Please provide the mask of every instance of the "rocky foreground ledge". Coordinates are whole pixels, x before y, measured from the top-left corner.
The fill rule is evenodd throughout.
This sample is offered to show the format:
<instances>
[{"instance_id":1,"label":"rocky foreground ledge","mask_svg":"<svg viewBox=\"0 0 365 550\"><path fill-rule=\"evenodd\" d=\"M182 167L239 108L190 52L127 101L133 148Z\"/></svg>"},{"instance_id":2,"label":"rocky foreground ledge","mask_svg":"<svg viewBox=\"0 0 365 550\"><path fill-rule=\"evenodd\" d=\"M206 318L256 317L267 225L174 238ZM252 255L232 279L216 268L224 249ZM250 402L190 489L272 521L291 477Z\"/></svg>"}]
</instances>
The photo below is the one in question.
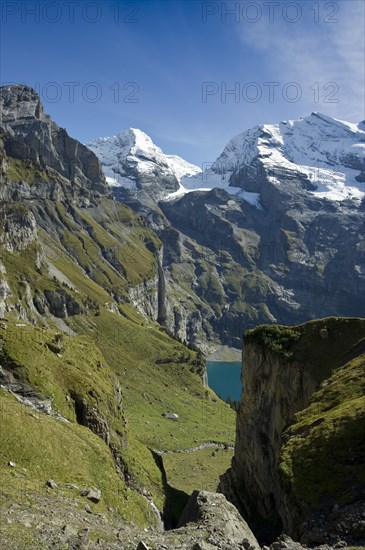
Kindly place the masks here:
<instances>
[{"instance_id":1,"label":"rocky foreground ledge","mask_svg":"<svg viewBox=\"0 0 365 550\"><path fill-rule=\"evenodd\" d=\"M221 494L197 491L192 494L182 515L178 529L159 533L151 529L142 530L124 523L114 515L111 510L106 513L93 512L87 503L83 510L74 499L64 496L64 487L54 482L51 487L48 483L50 497L23 493L24 501L23 505L13 503L7 508L5 504L1 505L1 524L0 532L3 548L7 550L17 550L26 540L28 550L40 550L52 548L56 550L218 550L260 550L260 546L253 534L234 506ZM270 546L270 550L301 550L305 548L283 534ZM320 550L331 550L331 546L321 545ZM17 537L7 535L14 529L17 531ZM344 544L340 543L333 548L341 548Z\"/></svg>"}]
</instances>

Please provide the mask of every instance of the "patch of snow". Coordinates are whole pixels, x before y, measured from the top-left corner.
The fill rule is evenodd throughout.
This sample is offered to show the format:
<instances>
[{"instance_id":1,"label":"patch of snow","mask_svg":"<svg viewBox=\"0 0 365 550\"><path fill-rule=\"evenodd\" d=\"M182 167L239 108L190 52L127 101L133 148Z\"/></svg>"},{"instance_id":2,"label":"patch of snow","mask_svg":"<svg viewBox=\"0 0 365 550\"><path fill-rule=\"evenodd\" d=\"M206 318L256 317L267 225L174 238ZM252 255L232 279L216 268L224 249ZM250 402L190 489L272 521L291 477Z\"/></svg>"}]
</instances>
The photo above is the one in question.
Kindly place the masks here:
<instances>
[{"instance_id":1,"label":"patch of snow","mask_svg":"<svg viewBox=\"0 0 365 550\"><path fill-rule=\"evenodd\" d=\"M348 127L351 131L356 133L357 132L363 130L363 128L361 128L361 123L358 124L352 123L335 118L332 120L334 120L342 124L343 125Z\"/></svg>"},{"instance_id":2,"label":"patch of snow","mask_svg":"<svg viewBox=\"0 0 365 550\"><path fill-rule=\"evenodd\" d=\"M259 193L251 192L246 191L240 188L230 186L226 188L226 191L232 195L234 195L245 200L245 201L259 209L262 209L261 203L260 201L261 197Z\"/></svg>"},{"instance_id":3,"label":"patch of snow","mask_svg":"<svg viewBox=\"0 0 365 550\"><path fill-rule=\"evenodd\" d=\"M114 178L106 176L106 180L110 187L122 187L133 190L137 190L136 182L131 179L127 177L122 176L118 174L116 178L115 176Z\"/></svg>"},{"instance_id":4,"label":"patch of snow","mask_svg":"<svg viewBox=\"0 0 365 550\"><path fill-rule=\"evenodd\" d=\"M119 186L118 180L117 179L112 177L106 176L106 180L108 184L108 185L113 186Z\"/></svg>"},{"instance_id":5,"label":"patch of snow","mask_svg":"<svg viewBox=\"0 0 365 550\"><path fill-rule=\"evenodd\" d=\"M176 176L179 181L185 176L193 176L197 174L202 172L201 168L186 161L180 157L175 155L164 155L170 167Z\"/></svg>"},{"instance_id":6,"label":"patch of snow","mask_svg":"<svg viewBox=\"0 0 365 550\"><path fill-rule=\"evenodd\" d=\"M191 177L186 177L182 178L179 190L169 194L164 200L169 201L180 198L188 193L197 191L204 192L208 192L215 188L223 189L231 195L242 198L255 207L260 208L260 193L248 192L238 187L229 186L229 180L231 173L231 171L224 175L214 172L212 168Z\"/></svg>"}]
</instances>

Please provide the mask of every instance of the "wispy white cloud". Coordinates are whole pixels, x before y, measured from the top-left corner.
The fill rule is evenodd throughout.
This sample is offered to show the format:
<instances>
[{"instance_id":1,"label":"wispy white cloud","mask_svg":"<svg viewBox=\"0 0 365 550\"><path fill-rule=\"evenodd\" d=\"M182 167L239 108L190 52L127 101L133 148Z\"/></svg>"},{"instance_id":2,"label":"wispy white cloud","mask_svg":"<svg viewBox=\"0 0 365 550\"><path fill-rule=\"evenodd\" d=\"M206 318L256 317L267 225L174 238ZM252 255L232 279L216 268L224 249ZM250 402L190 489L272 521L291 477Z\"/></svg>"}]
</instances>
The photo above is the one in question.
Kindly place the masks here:
<instances>
[{"instance_id":1,"label":"wispy white cloud","mask_svg":"<svg viewBox=\"0 0 365 550\"><path fill-rule=\"evenodd\" d=\"M323 13L320 22L314 22L314 14L307 11L306 17L296 23L289 23L282 18L279 11L273 23L264 18L254 25L245 25L239 31L246 50L247 46L260 54L266 69L269 79L278 81L282 84L293 81L298 83L303 91L301 103L305 109L321 111L336 117L356 121L364 117L364 27L365 5L362 1L352 0L342 0L337 3L340 9L336 16L338 23L325 23ZM319 83L319 97L315 99L315 91L308 88L317 82ZM322 86L334 81L338 86L338 92L329 86L325 91ZM336 98L339 102L328 102ZM334 92L331 97L329 92Z\"/></svg>"}]
</instances>

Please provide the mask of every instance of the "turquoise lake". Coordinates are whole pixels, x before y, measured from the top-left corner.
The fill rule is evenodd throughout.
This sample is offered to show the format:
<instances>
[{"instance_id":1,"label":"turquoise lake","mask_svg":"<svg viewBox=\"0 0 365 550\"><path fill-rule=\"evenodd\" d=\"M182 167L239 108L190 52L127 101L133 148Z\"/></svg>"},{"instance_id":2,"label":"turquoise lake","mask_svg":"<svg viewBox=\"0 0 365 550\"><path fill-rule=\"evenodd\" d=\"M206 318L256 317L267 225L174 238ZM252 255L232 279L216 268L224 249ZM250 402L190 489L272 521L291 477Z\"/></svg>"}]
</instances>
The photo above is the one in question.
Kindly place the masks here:
<instances>
[{"instance_id":1,"label":"turquoise lake","mask_svg":"<svg viewBox=\"0 0 365 550\"><path fill-rule=\"evenodd\" d=\"M207 361L206 363L209 387L212 389L224 399L225 399L229 396L234 400L239 400L241 396L241 392L242 386L240 378L241 374L241 361L230 362L212 361Z\"/></svg>"}]
</instances>

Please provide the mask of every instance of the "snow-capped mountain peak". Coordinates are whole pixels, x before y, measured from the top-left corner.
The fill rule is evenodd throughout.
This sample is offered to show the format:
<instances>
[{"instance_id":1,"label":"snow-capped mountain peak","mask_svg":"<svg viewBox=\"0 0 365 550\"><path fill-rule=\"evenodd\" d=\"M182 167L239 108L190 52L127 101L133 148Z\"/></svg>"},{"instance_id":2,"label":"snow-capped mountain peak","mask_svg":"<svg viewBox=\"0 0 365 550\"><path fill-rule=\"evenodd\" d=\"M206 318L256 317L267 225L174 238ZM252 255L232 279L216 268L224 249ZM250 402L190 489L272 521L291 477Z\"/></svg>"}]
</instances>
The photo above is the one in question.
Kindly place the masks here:
<instances>
[{"instance_id":1,"label":"snow-capped mountain peak","mask_svg":"<svg viewBox=\"0 0 365 550\"><path fill-rule=\"evenodd\" d=\"M257 126L232 138L212 167L213 172L225 174L228 181L232 174L250 166L259 164L267 174L271 174L270 179L273 183L280 184L280 173L283 169L298 179L304 178L313 184L311 192L321 198L326 198L331 200L360 199L364 196L363 178L365 151L365 135L363 123L355 124L332 118L314 111L311 115L295 120L284 121L278 124L268 124Z\"/></svg>"},{"instance_id":2,"label":"snow-capped mountain peak","mask_svg":"<svg viewBox=\"0 0 365 550\"><path fill-rule=\"evenodd\" d=\"M257 126L238 135L231 139L215 163L215 167L218 171L221 164L221 169L230 170L248 163L259 155L263 157L268 156L267 148L278 148L289 161L293 162L306 160L311 165L315 160L326 162L331 161L330 157L336 152L339 158L345 153L351 151L353 147L359 145L364 148L361 144L365 137L363 126L339 120L314 112L309 116L296 120L289 120L276 124L266 124Z\"/></svg>"},{"instance_id":3,"label":"snow-capped mountain peak","mask_svg":"<svg viewBox=\"0 0 365 550\"><path fill-rule=\"evenodd\" d=\"M163 194L163 186L169 192L179 189L179 183L182 177L199 173L202 169L175 155L166 155L152 140L146 133L139 129L129 128L112 137L99 138L86 144L100 159L105 174L110 185L125 187L131 189L139 189L143 183L162 187L154 190L159 195Z\"/></svg>"},{"instance_id":4,"label":"snow-capped mountain peak","mask_svg":"<svg viewBox=\"0 0 365 550\"><path fill-rule=\"evenodd\" d=\"M155 145L150 137L140 129L130 128L126 130L121 132L116 136L118 139L120 144L127 149L130 147L130 152L136 156L141 155L148 153L152 156L157 155L161 152L160 148Z\"/></svg>"}]
</instances>

